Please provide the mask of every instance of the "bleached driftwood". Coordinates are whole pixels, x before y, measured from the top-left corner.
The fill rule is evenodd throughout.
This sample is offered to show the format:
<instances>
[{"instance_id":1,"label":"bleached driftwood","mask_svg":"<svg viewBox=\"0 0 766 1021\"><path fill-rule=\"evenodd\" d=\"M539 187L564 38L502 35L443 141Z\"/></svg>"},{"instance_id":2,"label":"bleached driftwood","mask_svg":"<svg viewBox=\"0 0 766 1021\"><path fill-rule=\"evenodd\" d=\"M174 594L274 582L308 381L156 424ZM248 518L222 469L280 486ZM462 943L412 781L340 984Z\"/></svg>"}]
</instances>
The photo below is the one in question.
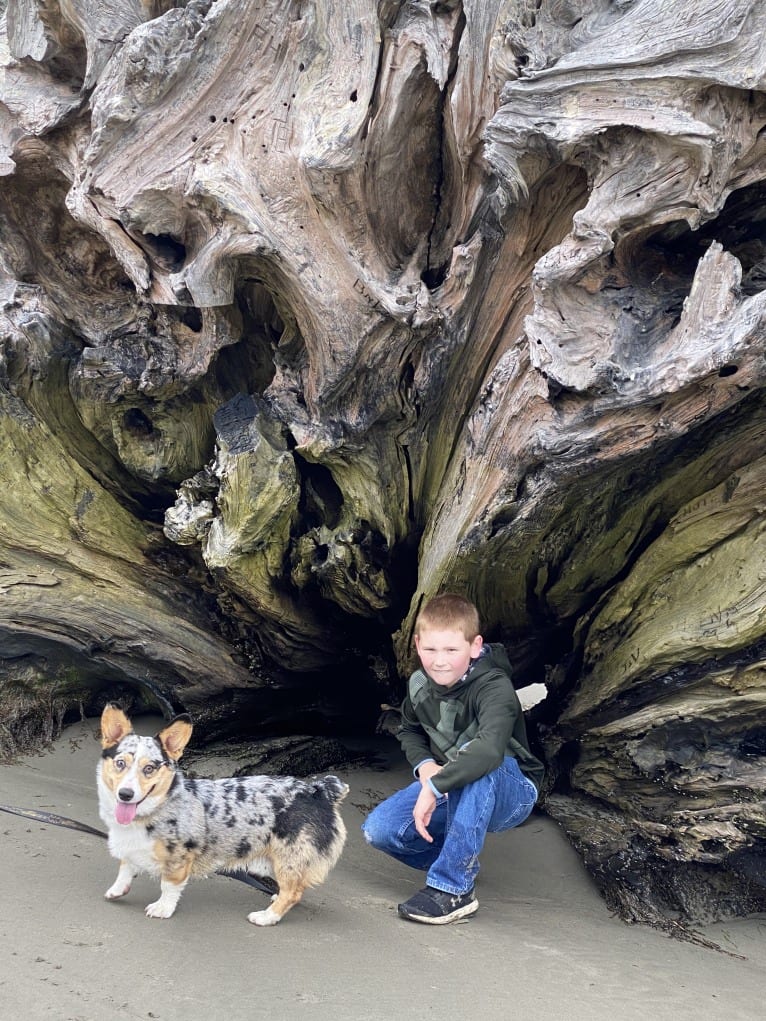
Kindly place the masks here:
<instances>
[{"instance_id":1,"label":"bleached driftwood","mask_svg":"<svg viewBox=\"0 0 766 1021\"><path fill-rule=\"evenodd\" d=\"M545 806L566 828L611 900L627 917L712 916L762 904L766 731L762 723L766 601L761 575L764 473L766 120L762 3L757 0L379 0L188 0L9 0L0 35L0 624L5 750L40 736L41 722L119 691L144 703L195 711L210 734L320 717L371 730L381 698L393 703L408 665L413 618L423 598L443 588L463 589L478 603L487 637L506 642L520 684L546 681L551 695L532 712L550 769Z\"/></svg>"}]
</instances>

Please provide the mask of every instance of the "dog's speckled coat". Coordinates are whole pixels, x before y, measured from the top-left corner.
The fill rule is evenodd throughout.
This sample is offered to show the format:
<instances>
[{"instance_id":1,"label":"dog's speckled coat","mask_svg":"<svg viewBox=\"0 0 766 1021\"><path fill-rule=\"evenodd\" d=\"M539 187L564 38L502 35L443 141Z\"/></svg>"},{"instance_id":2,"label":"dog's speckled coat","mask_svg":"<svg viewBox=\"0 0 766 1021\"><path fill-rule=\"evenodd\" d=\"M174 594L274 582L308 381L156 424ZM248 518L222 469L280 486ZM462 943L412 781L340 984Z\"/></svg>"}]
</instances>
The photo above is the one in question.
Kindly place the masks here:
<instances>
[{"instance_id":1,"label":"dog's speckled coat","mask_svg":"<svg viewBox=\"0 0 766 1021\"><path fill-rule=\"evenodd\" d=\"M246 868L254 875L274 877L280 889L266 910L249 913L248 920L257 925L275 925L300 899L305 889L323 882L342 852L347 833L338 809L349 787L335 776L304 780L292 777L259 776L216 780L185 779L177 763L192 733L190 717L178 716L154 738L135 734L128 718L117 706L107 705L101 719L102 756L98 768L99 813L109 830L109 850L121 862L117 879L104 896L112 900L127 894L135 875L142 871L161 878L161 897L145 908L149 917L170 918L190 877L204 877L214 872Z\"/></svg>"}]
</instances>

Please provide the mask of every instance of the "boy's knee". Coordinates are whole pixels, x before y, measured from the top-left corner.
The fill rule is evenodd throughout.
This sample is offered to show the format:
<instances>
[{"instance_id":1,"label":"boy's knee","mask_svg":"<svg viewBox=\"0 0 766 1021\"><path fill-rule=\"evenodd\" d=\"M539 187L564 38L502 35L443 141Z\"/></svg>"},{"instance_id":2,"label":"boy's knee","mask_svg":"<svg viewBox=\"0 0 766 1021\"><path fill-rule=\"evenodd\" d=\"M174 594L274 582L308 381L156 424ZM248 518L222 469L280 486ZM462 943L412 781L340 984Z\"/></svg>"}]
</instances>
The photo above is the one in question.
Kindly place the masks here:
<instances>
[{"instance_id":1,"label":"boy's knee","mask_svg":"<svg viewBox=\"0 0 766 1021\"><path fill-rule=\"evenodd\" d=\"M375 833L376 829L375 823L371 816L368 816L361 825L362 832L367 843L374 846L377 842Z\"/></svg>"},{"instance_id":2,"label":"boy's knee","mask_svg":"<svg viewBox=\"0 0 766 1021\"><path fill-rule=\"evenodd\" d=\"M388 851L394 842L395 829L392 829L392 821L383 813L379 813L374 809L362 823L361 827L366 843L380 850Z\"/></svg>"}]
</instances>

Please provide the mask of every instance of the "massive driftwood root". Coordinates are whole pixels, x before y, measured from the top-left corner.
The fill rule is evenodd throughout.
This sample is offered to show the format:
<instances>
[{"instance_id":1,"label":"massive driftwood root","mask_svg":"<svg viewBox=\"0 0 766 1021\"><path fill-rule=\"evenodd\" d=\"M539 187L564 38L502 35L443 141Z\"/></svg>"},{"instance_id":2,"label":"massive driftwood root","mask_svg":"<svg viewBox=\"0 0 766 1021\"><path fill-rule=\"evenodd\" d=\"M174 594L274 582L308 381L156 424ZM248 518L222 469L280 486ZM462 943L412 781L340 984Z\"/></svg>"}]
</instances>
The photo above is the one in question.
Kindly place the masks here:
<instances>
[{"instance_id":1,"label":"massive driftwood root","mask_svg":"<svg viewBox=\"0 0 766 1021\"><path fill-rule=\"evenodd\" d=\"M627 918L708 917L760 907L764 885L763 675L766 605L760 570L766 256L766 106L759 6L754 0L621 0L301 3L297 0L135 0L118 6L9 0L0 32L0 626L6 751L51 732L68 711L119 690L153 708L192 708L214 733L327 720L373 728L375 705L395 701L421 599L448 586L476 599L489 637L506 640L521 683L546 678L552 695L534 714L550 769L545 804L570 834L611 901Z\"/></svg>"}]
</instances>

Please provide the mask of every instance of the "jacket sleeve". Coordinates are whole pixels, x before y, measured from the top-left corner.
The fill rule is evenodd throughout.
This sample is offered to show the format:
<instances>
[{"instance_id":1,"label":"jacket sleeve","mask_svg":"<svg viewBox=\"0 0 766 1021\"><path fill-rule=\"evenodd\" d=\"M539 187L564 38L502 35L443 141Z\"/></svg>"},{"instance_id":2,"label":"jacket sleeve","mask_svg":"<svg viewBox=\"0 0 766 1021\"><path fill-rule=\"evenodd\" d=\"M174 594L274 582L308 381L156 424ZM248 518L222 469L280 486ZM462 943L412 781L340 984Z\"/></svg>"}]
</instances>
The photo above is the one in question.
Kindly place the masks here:
<instances>
[{"instance_id":1,"label":"jacket sleeve","mask_svg":"<svg viewBox=\"0 0 766 1021\"><path fill-rule=\"evenodd\" d=\"M472 694L474 702L473 707L478 726L474 737L459 749L456 757L445 764L442 769L432 780L434 788L441 793L447 793L453 789L462 787L494 770L502 763L507 751L521 707L510 679L504 674L498 671L476 681L476 687Z\"/></svg>"},{"instance_id":2,"label":"jacket sleeve","mask_svg":"<svg viewBox=\"0 0 766 1021\"><path fill-rule=\"evenodd\" d=\"M431 747L427 735L418 721L408 695L401 706L401 722L400 727L396 734L406 758L413 770L426 759L436 759Z\"/></svg>"}]
</instances>

